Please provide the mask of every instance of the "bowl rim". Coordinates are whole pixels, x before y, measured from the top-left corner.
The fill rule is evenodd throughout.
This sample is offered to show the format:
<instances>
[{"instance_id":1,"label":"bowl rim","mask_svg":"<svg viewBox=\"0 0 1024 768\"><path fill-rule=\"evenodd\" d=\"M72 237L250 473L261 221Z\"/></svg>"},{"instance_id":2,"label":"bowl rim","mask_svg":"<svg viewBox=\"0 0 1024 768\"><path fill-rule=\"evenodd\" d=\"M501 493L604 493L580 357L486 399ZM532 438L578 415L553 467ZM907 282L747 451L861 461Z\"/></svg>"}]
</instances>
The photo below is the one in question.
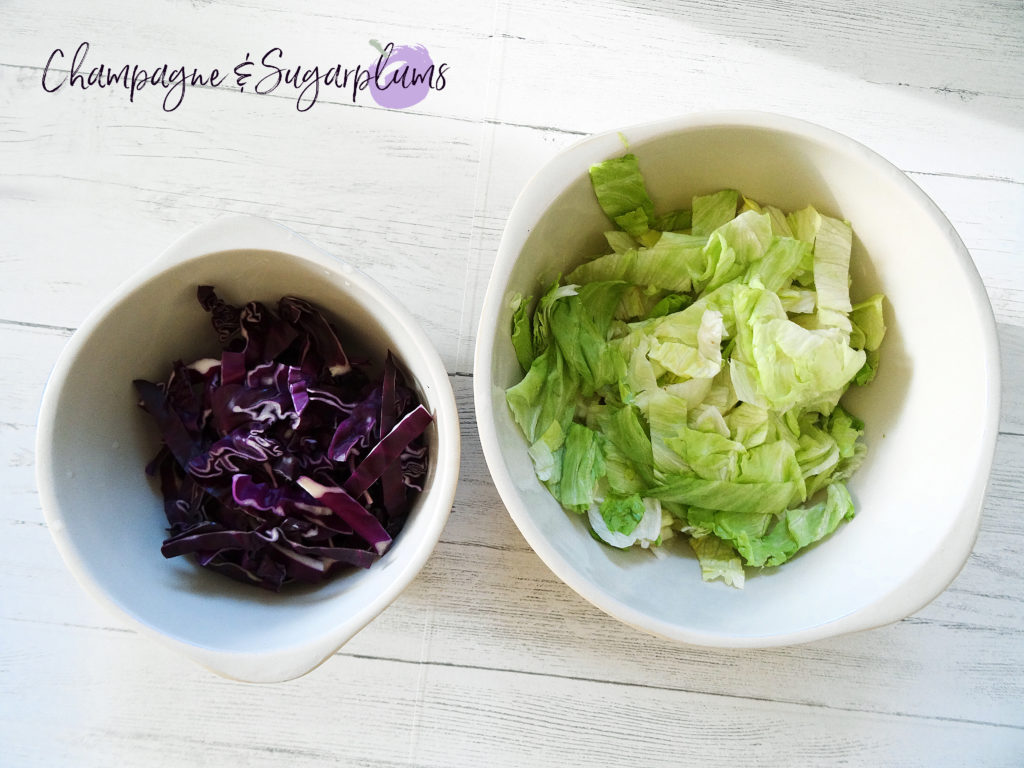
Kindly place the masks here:
<instances>
[{"instance_id":1,"label":"bowl rim","mask_svg":"<svg viewBox=\"0 0 1024 768\"><path fill-rule=\"evenodd\" d=\"M977 538L983 504L993 462L1000 414L1000 364L995 319L985 287L967 248L945 215L928 195L891 162L859 142L832 129L802 119L776 113L745 110L728 110L687 114L606 131L585 137L561 151L536 172L520 192L508 216L482 305L474 352L474 402L477 425L485 459L498 493L515 523L533 550L556 576L597 608L639 630L685 644L727 648L760 648L802 643L892 623L918 611L945 590L963 568ZM961 509L946 541L953 549L943 568L924 568L893 587L881 598L834 620L790 631L760 635L697 631L644 614L591 583L585 575L551 545L530 516L502 459L502 449L493 419L494 390L491 378L491 340L495 337L507 283L533 226L587 167L622 151L627 136L629 149L672 134L700 130L737 127L779 132L823 145L860 161L909 194L948 240L965 276L965 291L975 309L985 340L987 413L972 474L969 502ZM970 535L953 536L959 531Z\"/></svg>"},{"instance_id":2,"label":"bowl rim","mask_svg":"<svg viewBox=\"0 0 1024 768\"><path fill-rule=\"evenodd\" d=\"M40 403L36 439L36 482L44 519L61 556L74 577L91 597L137 630L182 653L221 676L249 682L278 682L301 676L317 667L396 599L422 569L437 544L453 505L459 472L461 435L458 412L449 376L439 354L414 317L386 289L349 262L332 255L290 229L269 219L246 215L228 215L195 227L174 241L162 253L126 279L86 316L60 353L46 383ZM182 263L237 250L269 251L310 264L328 273L342 292L358 292L369 298L373 313L388 318L388 326L408 337L421 356L417 380L431 387L437 437L434 480L422 510L431 517L420 538L407 542L402 551L401 565L368 604L326 632L313 637L259 651L226 650L165 633L149 624L113 598L93 579L82 553L68 534L53 486L57 480L53 454L59 404L69 372L77 362L82 348L100 323L140 286Z\"/></svg>"}]
</instances>

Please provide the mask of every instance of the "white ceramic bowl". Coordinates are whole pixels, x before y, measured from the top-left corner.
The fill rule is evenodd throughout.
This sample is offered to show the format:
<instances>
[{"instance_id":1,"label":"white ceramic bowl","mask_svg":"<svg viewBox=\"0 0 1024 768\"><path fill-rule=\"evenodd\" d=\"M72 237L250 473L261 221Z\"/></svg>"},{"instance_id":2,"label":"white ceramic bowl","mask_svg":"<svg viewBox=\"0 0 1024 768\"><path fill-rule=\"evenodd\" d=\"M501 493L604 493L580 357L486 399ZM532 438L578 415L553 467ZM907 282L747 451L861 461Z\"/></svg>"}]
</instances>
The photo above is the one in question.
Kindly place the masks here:
<instances>
[{"instance_id":1,"label":"white ceramic bowl","mask_svg":"<svg viewBox=\"0 0 1024 768\"><path fill-rule=\"evenodd\" d=\"M662 561L643 551L614 551L591 540L582 518L563 511L534 476L526 445L506 406L503 391L522 377L510 341L510 298L516 291L530 296L583 260L606 251L601 232L610 228L590 189L588 166L624 152L619 131L589 138L561 153L534 177L515 204L502 239L482 311L474 360L476 412L484 452L497 489L524 537L556 575L599 608L633 626L678 641L711 646L752 647L797 643L880 625L908 616L938 595L960 571L974 543L994 449L999 409L998 353L993 315L981 281L965 246L934 203L899 170L852 139L802 121L761 113L719 113L688 116L622 130L659 210L687 207L692 196L731 186L754 199L792 210L812 204L824 212L851 221L855 234L852 271L854 299L885 292L888 332L882 348L880 374L870 386L850 392L845 404L867 424L868 459L849 485L859 513L833 536L777 569L749 570L745 590L701 581L696 562L685 543Z\"/></svg>"},{"instance_id":2,"label":"white ceramic bowl","mask_svg":"<svg viewBox=\"0 0 1024 768\"><path fill-rule=\"evenodd\" d=\"M433 550L449 514L457 481L460 453L459 419L445 366L415 320L374 281L278 224L252 217L234 216L195 229L128 281L86 319L65 348L51 376L42 401L37 437L37 480L46 521L69 568L92 597L128 619L137 628L161 640L221 675L247 681L270 682L295 678L313 669L386 607L413 580ZM369 569L347 574L318 586L272 594L202 569L185 557L165 560L159 551L167 527L159 492L142 471L159 446L159 435L149 416L138 407L132 379L165 380L172 361L220 354L217 339L194 295L198 284L213 284L224 299L237 304L256 299L271 304L285 294L299 295L322 308L337 324L347 348L381 357L389 347L414 383L434 419L426 434L430 457L427 481L393 547Z\"/></svg>"}]
</instances>

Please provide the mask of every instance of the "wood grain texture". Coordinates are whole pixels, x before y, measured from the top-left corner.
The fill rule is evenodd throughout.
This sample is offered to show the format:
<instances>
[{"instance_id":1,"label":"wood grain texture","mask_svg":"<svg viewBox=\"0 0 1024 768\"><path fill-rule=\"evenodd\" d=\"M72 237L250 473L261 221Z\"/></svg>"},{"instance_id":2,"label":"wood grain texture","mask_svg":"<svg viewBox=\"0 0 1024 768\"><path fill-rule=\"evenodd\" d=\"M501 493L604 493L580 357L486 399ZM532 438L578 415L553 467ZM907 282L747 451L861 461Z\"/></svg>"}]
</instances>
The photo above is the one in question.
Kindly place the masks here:
<instances>
[{"instance_id":1,"label":"wood grain texture","mask_svg":"<svg viewBox=\"0 0 1024 768\"><path fill-rule=\"evenodd\" d=\"M761 0L739 4L707 0L600 0L596 2L390 3L163 2L146 12L127 0L84 4L10 1L0 6L0 400L0 733L4 765L364 765L368 766L579 765L1020 765L1024 749L1024 516L1024 28L1024 5L1008 0L916 0L883 9L867 0ZM1000 435L977 543L963 571L945 592L918 613L890 626L800 646L754 651L685 647L636 632L600 612L555 578L520 536L491 484L472 418L472 363L477 317L505 219L523 185L550 157L588 133L700 109L763 109L801 116L848 134L891 159L941 207L963 238L986 285L998 323L1003 369ZM129 629L87 599L56 553L42 516L33 476L36 415L43 384L71 332L111 289L186 231L223 213L248 213L276 219L385 284L417 316L448 366L462 418L463 457L455 506L440 543L416 581L383 614L310 676L278 686L247 686L217 678ZM453 66L450 87L407 111L389 111L339 92L326 92L311 111L299 114L289 91L262 96L226 88L190 89L180 110L163 113L155 90L131 104L120 91L43 93L40 72L50 50L89 40L93 62L173 61L201 68L233 64L247 52L278 46L301 64L370 60L369 38L423 44Z\"/></svg>"},{"instance_id":2,"label":"wood grain texture","mask_svg":"<svg viewBox=\"0 0 1024 768\"><path fill-rule=\"evenodd\" d=\"M517 674L497 670L352 657L332 660L330 673L276 686L270 691L207 679L204 673L125 633L89 633L65 628L22 631L23 647L33 649L19 660L42 687L60 689L67 700L70 717L60 718L43 708L22 707L4 725L31 730L48 743L48 752L57 762L92 766L129 762L155 766L243 764L308 766L334 762L361 766L540 765L619 765L625 753L644 766L821 764L823 754L834 764L922 766L943 755L970 755L984 765L1013 766L1024 744L1021 731L976 724L861 714L641 686L623 686L600 681ZM18 765L31 761L36 754L20 739L5 754ZM201 717L181 703L195 700L197 688L206 692ZM6 699L19 691L5 686L0 689Z\"/></svg>"}]
</instances>

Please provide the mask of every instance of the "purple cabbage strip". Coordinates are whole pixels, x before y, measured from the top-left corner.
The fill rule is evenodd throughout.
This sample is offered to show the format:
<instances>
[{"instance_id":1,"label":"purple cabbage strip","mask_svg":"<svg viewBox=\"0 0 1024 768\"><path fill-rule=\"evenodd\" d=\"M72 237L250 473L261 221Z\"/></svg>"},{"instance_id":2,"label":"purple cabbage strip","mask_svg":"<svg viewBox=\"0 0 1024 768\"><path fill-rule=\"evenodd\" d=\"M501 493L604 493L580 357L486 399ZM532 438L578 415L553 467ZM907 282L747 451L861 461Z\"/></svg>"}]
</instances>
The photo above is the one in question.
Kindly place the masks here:
<instances>
[{"instance_id":1,"label":"purple cabbage strip","mask_svg":"<svg viewBox=\"0 0 1024 768\"><path fill-rule=\"evenodd\" d=\"M308 347L315 350L332 375L339 376L350 371L351 365L334 330L326 319L307 301L294 297L283 297L279 302L279 314L293 326L305 332L309 343Z\"/></svg>"},{"instance_id":2,"label":"purple cabbage strip","mask_svg":"<svg viewBox=\"0 0 1024 768\"><path fill-rule=\"evenodd\" d=\"M211 286L200 286L197 290L197 297L203 309L210 313L213 326L221 344L225 345L240 332L240 310L220 300Z\"/></svg>"},{"instance_id":3,"label":"purple cabbage strip","mask_svg":"<svg viewBox=\"0 0 1024 768\"><path fill-rule=\"evenodd\" d=\"M397 460L408 445L423 432L432 419L430 415L422 405L418 405L413 411L405 415L393 429L379 441L358 466L343 486L348 493L354 496L358 496L365 492L381 475L390 464Z\"/></svg>"},{"instance_id":4,"label":"purple cabbage strip","mask_svg":"<svg viewBox=\"0 0 1024 768\"><path fill-rule=\"evenodd\" d=\"M166 557L189 555L201 566L246 583L276 591L291 582L316 583L352 567L368 567L387 551L404 523L410 501L421 488L428 458L421 436L432 419L403 381L389 351L382 376L372 377L366 362L348 358L331 323L311 303L292 297L281 298L276 312L254 301L239 309L221 300L211 286L200 286L196 293L223 347L219 360L204 360L190 366L175 361L166 384L135 381L141 405L153 418L162 436L162 447L145 471L158 479L170 532L161 549Z\"/></svg>"},{"instance_id":5,"label":"purple cabbage strip","mask_svg":"<svg viewBox=\"0 0 1024 768\"><path fill-rule=\"evenodd\" d=\"M376 389L363 402L357 405L345 419L339 424L332 437L327 453L334 462L345 462L353 450L359 447L364 446L371 440L374 433L380 433L379 419L380 413L380 389Z\"/></svg>"},{"instance_id":6,"label":"purple cabbage strip","mask_svg":"<svg viewBox=\"0 0 1024 768\"><path fill-rule=\"evenodd\" d=\"M385 360L381 389L382 395L380 425L381 435L387 435L392 429L398 414L398 403L396 390L397 380L397 373L393 358L389 350ZM392 462L384 470L381 477L384 505L391 518L403 517L406 511L405 506L406 494L403 485L402 468L400 462Z\"/></svg>"},{"instance_id":7,"label":"purple cabbage strip","mask_svg":"<svg viewBox=\"0 0 1024 768\"><path fill-rule=\"evenodd\" d=\"M330 508L358 534L372 545L378 554L382 555L390 545L392 540L377 518L343 489L332 486L325 486L307 477L299 478L298 484L313 498Z\"/></svg>"},{"instance_id":8,"label":"purple cabbage strip","mask_svg":"<svg viewBox=\"0 0 1024 768\"><path fill-rule=\"evenodd\" d=\"M163 437L163 442L177 461L183 465L187 464L193 456L200 452L201 448L195 438L189 434L178 413L173 410L163 387L143 380L134 380L134 384L139 394L141 407L155 419Z\"/></svg>"}]
</instances>

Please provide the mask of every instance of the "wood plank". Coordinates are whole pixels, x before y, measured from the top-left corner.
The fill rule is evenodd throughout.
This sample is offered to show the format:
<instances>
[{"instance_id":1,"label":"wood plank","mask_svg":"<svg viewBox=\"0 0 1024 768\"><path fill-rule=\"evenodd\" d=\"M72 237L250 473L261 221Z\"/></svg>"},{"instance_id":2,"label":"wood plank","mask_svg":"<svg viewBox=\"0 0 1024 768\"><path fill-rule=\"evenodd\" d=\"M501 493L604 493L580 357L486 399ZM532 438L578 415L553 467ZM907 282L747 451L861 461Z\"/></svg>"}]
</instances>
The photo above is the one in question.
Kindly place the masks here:
<instances>
[{"instance_id":1,"label":"wood plank","mask_svg":"<svg viewBox=\"0 0 1024 768\"><path fill-rule=\"evenodd\" d=\"M369 766L521 765L525 763L619 766L626 755L645 765L729 765L772 766L782 764L1013 765L1024 747L1021 729L895 716L881 716L652 687L621 685L568 677L556 678L450 665L408 663L353 657L333 660L318 673L290 683L265 688L208 679L204 672L131 635L24 626L17 627L16 653L2 656L5 669L16 665L21 674L0 676L0 731L8 758L18 765L44 759L74 765L146 764L155 768L189 763L306 766L338 761ZM23 697L18 678L34 680L35 697Z\"/></svg>"},{"instance_id":2,"label":"wood plank","mask_svg":"<svg viewBox=\"0 0 1024 768\"><path fill-rule=\"evenodd\" d=\"M1002 401L1001 430L1024 436L1024 327L1005 324L998 325L1002 370Z\"/></svg>"}]
</instances>

